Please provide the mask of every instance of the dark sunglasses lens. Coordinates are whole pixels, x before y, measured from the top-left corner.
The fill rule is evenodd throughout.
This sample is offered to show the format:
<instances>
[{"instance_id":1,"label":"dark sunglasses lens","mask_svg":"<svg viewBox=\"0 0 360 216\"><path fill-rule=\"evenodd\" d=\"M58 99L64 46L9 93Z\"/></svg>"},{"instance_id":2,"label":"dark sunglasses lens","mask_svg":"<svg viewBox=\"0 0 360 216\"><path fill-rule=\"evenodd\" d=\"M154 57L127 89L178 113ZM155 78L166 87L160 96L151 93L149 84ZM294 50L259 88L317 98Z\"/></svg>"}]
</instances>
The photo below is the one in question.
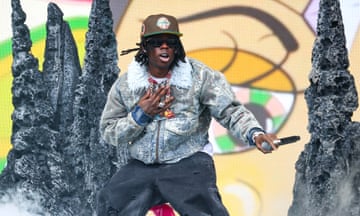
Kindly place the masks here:
<instances>
[{"instance_id":1,"label":"dark sunglasses lens","mask_svg":"<svg viewBox=\"0 0 360 216\"><path fill-rule=\"evenodd\" d=\"M176 39L170 39L166 40L167 45L171 47L174 47L178 45L178 40Z\"/></svg>"},{"instance_id":2,"label":"dark sunglasses lens","mask_svg":"<svg viewBox=\"0 0 360 216\"><path fill-rule=\"evenodd\" d=\"M162 41L160 40L154 39L150 39L152 40L148 40L148 44L152 47L160 47L162 45Z\"/></svg>"},{"instance_id":3,"label":"dark sunglasses lens","mask_svg":"<svg viewBox=\"0 0 360 216\"><path fill-rule=\"evenodd\" d=\"M165 43L170 47L176 47L178 44L178 40L176 39L151 39L147 41L148 44L153 47L158 47L163 46L161 45Z\"/></svg>"}]
</instances>

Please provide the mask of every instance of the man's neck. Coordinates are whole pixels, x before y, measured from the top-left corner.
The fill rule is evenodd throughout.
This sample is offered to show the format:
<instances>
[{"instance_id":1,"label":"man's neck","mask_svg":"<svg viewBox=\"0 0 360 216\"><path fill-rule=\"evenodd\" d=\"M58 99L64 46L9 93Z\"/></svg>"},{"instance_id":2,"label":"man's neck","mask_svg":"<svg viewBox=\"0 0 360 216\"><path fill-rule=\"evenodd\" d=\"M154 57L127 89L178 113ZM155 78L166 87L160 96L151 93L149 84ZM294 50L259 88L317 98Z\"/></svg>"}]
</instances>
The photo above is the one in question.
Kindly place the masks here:
<instances>
[{"instance_id":1,"label":"man's neck","mask_svg":"<svg viewBox=\"0 0 360 216\"><path fill-rule=\"evenodd\" d=\"M153 70L149 69L149 74L150 72L151 76L158 78L162 78L166 77L170 70L166 69L168 70L158 70L160 69L156 70Z\"/></svg>"}]
</instances>

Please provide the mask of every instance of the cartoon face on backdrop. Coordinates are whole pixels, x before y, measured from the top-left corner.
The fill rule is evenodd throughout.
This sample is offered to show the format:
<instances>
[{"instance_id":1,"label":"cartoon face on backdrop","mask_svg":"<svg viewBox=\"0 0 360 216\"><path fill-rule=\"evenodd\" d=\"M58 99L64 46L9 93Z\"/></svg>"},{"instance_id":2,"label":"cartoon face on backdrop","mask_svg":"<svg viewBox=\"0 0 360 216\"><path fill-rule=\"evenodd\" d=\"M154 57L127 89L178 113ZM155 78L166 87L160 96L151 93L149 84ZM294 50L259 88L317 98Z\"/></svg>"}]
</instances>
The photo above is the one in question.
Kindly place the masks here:
<instances>
[{"instance_id":1,"label":"cartoon face on backdrop","mask_svg":"<svg viewBox=\"0 0 360 216\"><path fill-rule=\"evenodd\" d=\"M301 143L285 147L273 154L264 156L257 151L244 151L250 149L232 136L223 128L213 121L210 131L211 140L217 153L214 157L217 169L219 187L225 204L232 215L285 215L291 202L295 162L308 139L307 127L307 110L302 91L309 85L307 79L311 66L310 60L317 15L318 0L287 1L283 0L265 1L234 0L218 1L203 0L193 1L174 0L138 1L123 1L111 0L110 5L120 4L121 8L115 8L113 11L117 28L118 51L133 47L139 40L141 22L148 15L161 12L171 14L179 18L180 29L184 34L182 40L188 56L199 59L213 68L223 72L233 87L239 100L252 111L267 130L282 136L297 134L301 136ZM3 2L1 22L7 25L1 25L0 48L0 62L2 70L0 74L0 123L0 173L6 160L6 155L11 146L10 142L12 105L11 100L11 59L10 2ZM360 50L359 10L360 0L341 1L347 36L350 61L350 72L354 75L356 80L360 80ZM38 58L41 68L45 41L45 32L46 10L49 0L27 0L21 2L27 14L27 22L31 31L33 44L32 53ZM56 0L71 28L78 46L80 60L84 55L84 41L91 0ZM119 57L119 65L124 73L133 55ZM360 112L355 112L353 120L360 119Z\"/></svg>"},{"instance_id":2,"label":"cartoon face on backdrop","mask_svg":"<svg viewBox=\"0 0 360 216\"><path fill-rule=\"evenodd\" d=\"M309 83L307 78L311 68L311 51L315 36L314 32L319 1L244 1L232 0L215 2L206 0L189 2L179 1L159 1L150 2L138 1L131 1L122 17L116 30L118 45L118 50L133 48L138 41L141 23L146 16L157 13L167 13L177 17L180 25L180 31L184 34L181 38L188 56L196 58L213 68L222 72L232 85L238 99L253 112L262 125L267 131L277 133L279 137L290 135L300 135L305 143L309 136L306 129L307 125L307 109L303 94ZM285 147L274 154L263 156L257 151L244 151L250 148L233 137L219 124L213 121L210 130L210 136L216 152L215 159L218 175L218 182L224 202L232 215L272 215L286 215L291 201L295 162L303 148L301 144ZM119 57L119 66L125 73L133 55ZM237 152L242 154L227 154Z\"/></svg>"}]
</instances>

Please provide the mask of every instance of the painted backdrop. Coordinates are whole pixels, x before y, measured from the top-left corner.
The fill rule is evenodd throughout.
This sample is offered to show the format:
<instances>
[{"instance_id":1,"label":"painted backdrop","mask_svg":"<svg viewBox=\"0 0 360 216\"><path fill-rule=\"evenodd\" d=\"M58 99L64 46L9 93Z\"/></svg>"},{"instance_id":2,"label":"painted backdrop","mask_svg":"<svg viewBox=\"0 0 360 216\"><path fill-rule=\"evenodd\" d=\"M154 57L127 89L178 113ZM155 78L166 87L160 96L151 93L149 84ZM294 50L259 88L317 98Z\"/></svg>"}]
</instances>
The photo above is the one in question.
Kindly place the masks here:
<instances>
[{"instance_id":1,"label":"painted backdrop","mask_svg":"<svg viewBox=\"0 0 360 216\"><path fill-rule=\"evenodd\" d=\"M250 149L235 139L214 121L209 132L215 151L215 159L218 176L218 181L222 197L231 214L235 216L286 215L292 200L292 191L295 173L295 162L308 140L307 125L307 109L303 93L309 84L307 78L311 68L311 53L317 17L318 0L299 0L295 1L277 0L225 0L221 1L201 0L194 1L184 0L124 1L112 0L111 4L115 24L114 28L118 43L118 52L124 49L133 48L139 40L141 22L147 15L157 13L167 13L176 16L180 23L180 31L184 34L182 40L188 56L196 58L225 74L240 101L253 111L260 122L270 132L277 133L279 137L291 135L300 135L302 139L295 144L282 147L278 151L265 155L254 149ZM11 122L12 105L11 100L11 85L12 81L11 68L11 0L3 0L0 4L1 17L0 24L0 173L6 162L6 155L10 148ZM350 71L354 76L358 85L360 77L360 0L341 0L350 62ZM45 26L48 0L25 0L20 1L27 16L26 24L30 27L33 44L32 51L42 66L45 43ZM91 4L91 0L53 0L64 13L64 18L70 25L78 46L80 60L84 55L84 43L88 17ZM128 65L134 54L119 57L119 66L124 74ZM360 112L356 111L353 120L360 120Z\"/></svg>"}]
</instances>

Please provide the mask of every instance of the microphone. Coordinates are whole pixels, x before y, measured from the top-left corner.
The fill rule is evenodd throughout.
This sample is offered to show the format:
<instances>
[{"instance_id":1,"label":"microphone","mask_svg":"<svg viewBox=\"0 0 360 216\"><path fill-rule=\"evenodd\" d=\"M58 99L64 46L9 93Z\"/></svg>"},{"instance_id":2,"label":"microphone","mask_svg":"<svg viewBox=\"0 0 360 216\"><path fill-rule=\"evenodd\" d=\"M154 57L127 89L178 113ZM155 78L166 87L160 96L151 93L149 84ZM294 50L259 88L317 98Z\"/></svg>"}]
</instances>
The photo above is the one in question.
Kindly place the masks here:
<instances>
[{"instance_id":1,"label":"microphone","mask_svg":"<svg viewBox=\"0 0 360 216\"><path fill-rule=\"evenodd\" d=\"M280 146L281 145L283 145L293 143L299 140L300 140L300 136L289 136L287 137L281 138L273 141L273 143ZM262 142L262 145L261 145L264 150L269 151L273 150L271 146L268 142Z\"/></svg>"}]
</instances>

